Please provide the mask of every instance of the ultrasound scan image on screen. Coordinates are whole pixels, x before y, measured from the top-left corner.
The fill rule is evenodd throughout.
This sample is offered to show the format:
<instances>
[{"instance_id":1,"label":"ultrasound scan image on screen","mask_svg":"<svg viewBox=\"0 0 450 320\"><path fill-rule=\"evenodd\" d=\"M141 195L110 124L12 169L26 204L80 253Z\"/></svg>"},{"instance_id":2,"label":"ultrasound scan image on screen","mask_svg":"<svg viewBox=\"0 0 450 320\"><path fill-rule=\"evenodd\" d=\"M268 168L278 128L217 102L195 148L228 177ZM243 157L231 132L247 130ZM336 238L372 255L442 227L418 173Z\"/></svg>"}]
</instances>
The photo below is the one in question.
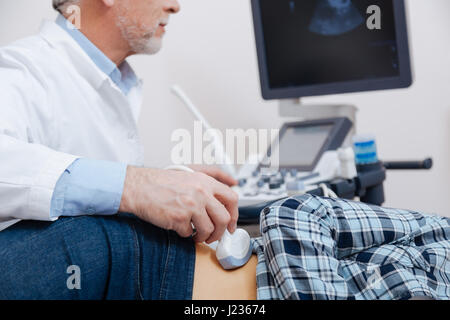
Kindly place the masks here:
<instances>
[{"instance_id":1,"label":"ultrasound scan image on screen","mask_svg":"<svg viewBox=\"0 0 450 320\"><path fill-rule=\"evenodd\" d=\"M293 127L288 127L280 138L279 143L274 150L275 152L279 152L279 162L280 168L308 167L311 166L324 145L333 127L332 125L321 125L319 126Z\"/></svg>"},{"instance_id":2,"label":"ultrasound scan image on screen","mask_svg":"<svg viewBox=\"0 0 450 320\"><path fill-rule=\"evenodd\" d=\"M396 77L400 76L398 50L395 25L393 0L261 0L260 4L269 82L269 87L273 89L354 81L369 79ZM372 30L367 27L367 21L370 16L367 12L367 8L372 5L377 5L381 10L381 29Z\"/></svg>"}]
</instances>

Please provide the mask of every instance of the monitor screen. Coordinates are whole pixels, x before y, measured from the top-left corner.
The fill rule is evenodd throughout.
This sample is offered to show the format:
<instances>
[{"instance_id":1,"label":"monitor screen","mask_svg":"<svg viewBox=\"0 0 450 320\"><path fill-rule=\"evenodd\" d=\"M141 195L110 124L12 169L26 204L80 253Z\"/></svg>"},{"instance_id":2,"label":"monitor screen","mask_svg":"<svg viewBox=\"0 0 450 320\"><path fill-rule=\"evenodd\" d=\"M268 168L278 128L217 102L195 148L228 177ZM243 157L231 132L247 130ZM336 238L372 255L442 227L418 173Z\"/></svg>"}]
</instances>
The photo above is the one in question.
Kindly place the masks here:
<instances>
[{"instance_id":1,"label":"monitor screen","mask_svg":"<svg viewBox=\"0 0 450 320\"><path fill-rule=\"evenodd\" d=\"M411 85L411 76L406 31L405 9L397 4L403 1L388 0L253 0L253 5L263 90L263 96L271 98L282 98L405 87ZM377 28L368 28L368 22L372 17L367 8L376 5L379 19L370 21L378 23Z\"/></svg>"},{"instance_id":2,"label":"monitor screen","mask_svg":"<svg viewBox=\"0 0 450 320\"><path fill-rule=\"evenodd\" d=\"M273 151L279 152L279 164L280 168L303 167L309 167L313 164L323 147L333 128L333 124L313 126L288 127L280 138L279 143Z\"/></svg>"}]
</instances>

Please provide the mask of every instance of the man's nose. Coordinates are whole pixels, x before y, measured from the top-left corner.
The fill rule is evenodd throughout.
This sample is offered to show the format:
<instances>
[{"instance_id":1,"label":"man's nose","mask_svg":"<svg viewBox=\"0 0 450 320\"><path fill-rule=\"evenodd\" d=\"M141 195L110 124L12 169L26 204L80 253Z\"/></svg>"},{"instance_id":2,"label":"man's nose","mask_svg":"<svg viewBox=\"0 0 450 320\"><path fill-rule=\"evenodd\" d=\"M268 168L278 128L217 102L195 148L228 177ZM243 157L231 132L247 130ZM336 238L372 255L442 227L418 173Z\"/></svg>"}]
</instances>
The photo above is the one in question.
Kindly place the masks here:
<instances>
[{"instance_id":1,"label":"man's nose","mask_svg":"<svg viewBox=\"0 0 450 320\"><path fill-rule=\"evenodd\" d=\"M179 12L180 10L180 6L178 0L167 0L165 10L172 14L175 14Z\"/></svg>"}]
</instances>

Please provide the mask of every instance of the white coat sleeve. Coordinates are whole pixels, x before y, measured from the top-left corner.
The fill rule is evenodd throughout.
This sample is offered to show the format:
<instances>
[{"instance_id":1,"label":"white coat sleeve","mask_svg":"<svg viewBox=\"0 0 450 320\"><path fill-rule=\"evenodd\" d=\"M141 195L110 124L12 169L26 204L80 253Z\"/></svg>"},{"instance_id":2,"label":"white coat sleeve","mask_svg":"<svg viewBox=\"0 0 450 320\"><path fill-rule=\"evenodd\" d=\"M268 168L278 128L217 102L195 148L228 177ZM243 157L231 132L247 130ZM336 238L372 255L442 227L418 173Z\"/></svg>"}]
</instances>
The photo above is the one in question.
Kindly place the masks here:
<instances>
[{"instance_id":1,"label":"white coat sleeve","mask_svg":"<svg viewBox=\"0 0 450 320\"><path fill-rule=\"evenodd\" d=\"M0 204L0 222L5 222L13 219L36 220L50 221L55 219L50 218L50 206L54 188L59 178L68 166L75 161L78 157L53 150L45 146L45 133L50 132L52 126L50 122L52 117L47 101L45 87L34 78L31 72L19 64L7 63L0 57Z\"/></svg>"}]
</instances>

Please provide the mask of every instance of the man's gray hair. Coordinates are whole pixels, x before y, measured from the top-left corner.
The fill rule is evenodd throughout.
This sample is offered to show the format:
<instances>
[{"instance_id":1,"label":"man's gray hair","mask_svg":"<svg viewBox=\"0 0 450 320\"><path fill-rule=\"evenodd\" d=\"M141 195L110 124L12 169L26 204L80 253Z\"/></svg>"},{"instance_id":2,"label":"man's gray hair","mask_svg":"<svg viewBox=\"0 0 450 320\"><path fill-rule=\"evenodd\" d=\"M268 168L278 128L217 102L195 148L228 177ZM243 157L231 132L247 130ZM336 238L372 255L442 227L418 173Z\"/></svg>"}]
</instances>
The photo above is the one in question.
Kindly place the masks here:
<instances>
[{"instance_id":1,"label":"man's gray hair","mask_svg":"<svg viewBox=\"0 0 450 320\"><path fill-rule=\"evenodd\" d=\"M54 9L59 11L59 12L63 13L63 12L68 5L74 4L79 2L81 0L52 0L53 2L53 7Z\"/></svg>"}]
</instances>

